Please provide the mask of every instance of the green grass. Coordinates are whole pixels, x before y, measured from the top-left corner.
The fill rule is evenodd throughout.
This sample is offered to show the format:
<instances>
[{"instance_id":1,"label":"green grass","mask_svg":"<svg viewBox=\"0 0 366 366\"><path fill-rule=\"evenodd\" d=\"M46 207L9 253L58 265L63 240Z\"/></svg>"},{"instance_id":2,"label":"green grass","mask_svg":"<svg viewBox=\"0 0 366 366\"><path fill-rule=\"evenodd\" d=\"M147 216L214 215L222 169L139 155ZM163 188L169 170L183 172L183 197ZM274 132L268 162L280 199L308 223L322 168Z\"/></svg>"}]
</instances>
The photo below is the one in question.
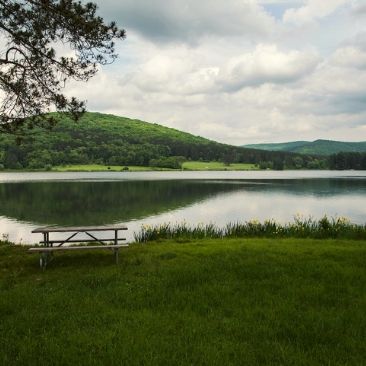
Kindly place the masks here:
<instances>
[{"instance_id":1,"label":"green grass","mask_svg":"<svg viewBox=\"0 0 366 366\"><path fill-rule=\"evenodd\" d=\"M182 168L186 170L196 170L200 171L209 170L258 170L257 166L253 164L233 164L225 165L224 163L216 162L206 162L192 161L184 162ZM123 171L124 166L103 165L91 164L86 164L84 165L73 165L57 166L52 169L52 171L62 172L73 171L81 172L84 171ZM173 169L169 169L156 167L142 166L128 166L128 171L164 171L175 170Z\"/></svg>"},{"instance_id":2,"label":"green grass","mask_svg":"<svg viewBox=\"0 0 366 366\"><path fill-rule=\"evenodd\" d=\"M119 267L113 264L113 254L100 252L58 254L45 272L39 271L37 255L28 255L25 248L2 244L0 248L0 365L273 365L366 365L365 343L366 333L366 320L364 313L366 306L366 242L344 240L278 239L242 239L218 240L168 241L146 245L133 245L121 252Z\"/></svg>"},{"instance_id":3,"label":"green grass","mask_svg":"<svg viewBox=\"0 0 366 366\"><path fill-rule=\"evenodd\" d=\"M63 172L74 171L78 172L89 171L119 171L117 172L123 171L124 166L101 165L93 164L86 164L84 165L73 165L57 166L52 169L52 171ZM147 166L128 166L128 171L142 171L165 170L169 170L169 169L149 167Z\"/></svg>"},{"instance_id":4,"label":"green grass","mask_svg":"<svg viewBox=\"0 0 366 366\"><path fill-rule=\"evenodd\" d=\"M220 162L210 162L192 161L188 161L183 163L183 169L190 170L224 170L257 170L259 169L257 165L253 164L233 164L225 165L224 163Z\"/></svg>"}]
</instances>

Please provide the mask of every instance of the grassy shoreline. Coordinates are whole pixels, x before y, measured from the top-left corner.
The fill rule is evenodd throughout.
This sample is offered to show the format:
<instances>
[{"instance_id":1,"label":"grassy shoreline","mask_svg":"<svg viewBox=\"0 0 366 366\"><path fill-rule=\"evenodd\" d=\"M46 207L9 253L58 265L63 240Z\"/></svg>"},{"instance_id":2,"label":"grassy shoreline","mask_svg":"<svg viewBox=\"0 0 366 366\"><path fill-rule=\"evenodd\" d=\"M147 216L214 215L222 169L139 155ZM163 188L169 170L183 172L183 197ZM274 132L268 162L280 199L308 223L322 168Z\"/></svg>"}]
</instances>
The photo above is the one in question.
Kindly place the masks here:
<instances>
[{"instance_id":1,"label":"grassy shoreline","mask_svg":"<svg viewBox=\"0 0 366 366\"><path fill-rule=\"evenodd\" d=\"M142 225L140 231L134 234L135 242L142 243L164 239L172 240L189 239L217 239L240 238L270 238L274 239L289 238L335 239L366 240L366 224L355 224L345 217L334 217L330 218L324 216L318 220L311 217L306 218L300 215L296 215L293 221L285 224L279 223L272 219L261 222L257 220L253 220L244 222L232 222L222 227L211 223L192 226L184 222L180 223L165 223L154 225Z\"/></svg>"},{"instance_id":2,"label":"grassy shoreline","mask_svg":"<svg viewBox=\"0 0 366 366\"><path fill-rule=\"evenodd\" d=\"M0 172L42 172L46 171L57 172L88 172L111 171L115 172L128 171L132 172L147 171L178 171L182 170L189 171L239 171L260 170L255 164L230 164L226 165L220 162L200 162L190 161L188 162L184 162L181 169L173 169L157 167L143 166L126 166L104 165L93 164L75 165L56 166L48 169L48 170L43 169L33 170L26 169L14 170L1 170Z\"/></svg>"},{"instance_id":3,"label":"grassy shoreline","mask_svg":"<svg viewBox=\"0 0 366 366\"><path fill-rule=\"evenodd\" d=\"M283 239L207 239L154 242L148 245L134 244L120 254L120 266L113 265L113 256L104 252L60 254L44 273L39 270L37 256L28 255L24 247L0 243L0 365L28 364L77 365L164 365L220 365L224 364L241 365L365 365L364 341L366 334L366 320L364 316L366 305L366 241L344 240Z\"/></svg>"},{"instance_id":4,"label":"grassy shoreline","mask_svg":"<svg viewBox=\"0 0 366 366\"><path fill-rule=\"evenodd\" d=\"M173 169L157 167L143 166L122 166L92 165L74 165L53 167L52 171L64 172L65 171L73 171L77 172L84 171L150 171L178 171L182 170L193 171L222 171L229 170L227 171L250 170L260 170L253 164L233 164L225 165L224 163L216 162L197 162L192 161L188 162L184 162L181 169Z\"/></svg>"}]
</instances>

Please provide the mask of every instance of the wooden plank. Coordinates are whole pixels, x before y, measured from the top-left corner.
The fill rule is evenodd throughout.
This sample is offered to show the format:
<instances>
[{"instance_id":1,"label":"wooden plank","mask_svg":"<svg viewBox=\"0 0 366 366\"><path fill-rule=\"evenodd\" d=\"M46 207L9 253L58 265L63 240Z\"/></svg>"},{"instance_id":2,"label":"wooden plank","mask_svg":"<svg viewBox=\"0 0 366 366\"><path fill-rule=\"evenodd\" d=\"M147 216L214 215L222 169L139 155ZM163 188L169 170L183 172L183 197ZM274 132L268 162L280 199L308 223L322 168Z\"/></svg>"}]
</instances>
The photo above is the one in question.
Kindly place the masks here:
<instances>
[{"instance_id":1,"label":"wooden plank","mask_svg":"<svg viewBox=\"0 0 366 366\"><path fill-rule=\"evenodd\" d=\"M52 226L44 227L37 228L32 231L32 233L40 233L61 232L77 232L98 231L102 231L123 230L127 230L127 226L123 225L112 225L108 226L86 226L76 227L78 226L72 227L56 227Z\"/></svg>"},{"instance_id":2,"label":"wooden plank","mask_svg":"<svg viewBox=\"0 0 366 366\"><path fill-rule=\"evenodd\" d=\"M83 246L63 247L40 247L30 248L29 247L28 252L50 252L54 251L83 250L89 250L110 249L117 249L130 246L127 244L121 244L117 245L109 245L101 246L103 245L97 246Z\"/></svg>"},{"instance_id":3,"label":"wooden plank","mask_svg":"<svg viewBox=\"0 0 366 366\"><path fill-rule=\"evenodd\" d=\"M63 243L67 244L68 243L90 243L95 242L95 240L89 239L77 239L73 240L67 240L69 241L61 240L49 240L47 243L52 244ZM98 241L112 242L116 239L112 238L114 239L98 239ZM118 238L118 241L122 241L126 240L126 238ZM41 244L44 244L47 242L43 241L38 242Z\"/></svg>"}]
</instances>

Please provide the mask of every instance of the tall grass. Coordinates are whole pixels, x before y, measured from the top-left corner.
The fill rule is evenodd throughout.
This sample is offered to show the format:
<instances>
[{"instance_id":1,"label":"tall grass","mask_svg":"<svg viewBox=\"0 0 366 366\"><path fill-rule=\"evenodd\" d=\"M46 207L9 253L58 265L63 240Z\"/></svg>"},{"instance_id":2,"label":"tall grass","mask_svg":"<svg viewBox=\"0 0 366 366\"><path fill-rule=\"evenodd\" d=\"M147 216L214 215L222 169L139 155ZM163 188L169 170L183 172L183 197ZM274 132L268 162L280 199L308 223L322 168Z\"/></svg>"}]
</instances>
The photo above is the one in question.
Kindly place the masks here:
<instances>
[{"instance_id":1,"label":"tall grass","mask_svg":"<svg viewBox=\"0 0 366 366\"><path fill-rule=\"evenodd\" d=\"M235 238L263 237L270 238L302 238L327 239L334 238L366 240L366 224L362 225L355 224L351 222L346 218L342 217L329 218L325 216L318 220L311 217L305 218L297 214L292 222L285 224L278 223L274 220L266 220L262 222L254 220L243 222L230 223L223 227L220 227L214 224L199 224L195 226L191 226L184 222L175 224L167 223L153 226L147 225L142 225L140 231L134 234L135 241L140 243L162 239L172 239Z\"/></svg>"}]
</instances>

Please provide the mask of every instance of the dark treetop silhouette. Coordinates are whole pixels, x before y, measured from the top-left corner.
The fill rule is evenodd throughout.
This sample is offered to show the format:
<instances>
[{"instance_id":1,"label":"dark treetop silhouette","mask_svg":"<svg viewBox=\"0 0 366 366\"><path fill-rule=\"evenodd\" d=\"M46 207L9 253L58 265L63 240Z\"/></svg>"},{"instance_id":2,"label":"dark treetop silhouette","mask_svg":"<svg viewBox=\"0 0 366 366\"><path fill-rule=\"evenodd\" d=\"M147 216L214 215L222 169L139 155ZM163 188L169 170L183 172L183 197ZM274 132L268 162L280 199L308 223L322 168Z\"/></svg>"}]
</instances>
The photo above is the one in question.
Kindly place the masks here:
<instances>
[{"instance_id":1,"label":"dark treetop silhouette","mask_svg":"<svg viewBox=\"0 0 366 366\"><path fill-rule=\"evenodd\" d=\"M84 111L85 103L74 98L68 98L60 92L68 79L87 81L96 73L98 64L107 64L113 62L116 57L114 40L125 38L125 31L118 28L115 23L105 24L103 19L96 15L96 5L92 3L83 4L77 1L66 0L0 0L0 39L5 42L5 47L0 52L0 93L1 97L0 112L0 131L15 132L26 123L29 128L36 124L52 125L55 121L53 117L44 113L54 106L58 111L67 112L76 120ZM55 55L57 46L68 46L73 52L75 56L69 57Z\"/></svg>"}]
</instances>

